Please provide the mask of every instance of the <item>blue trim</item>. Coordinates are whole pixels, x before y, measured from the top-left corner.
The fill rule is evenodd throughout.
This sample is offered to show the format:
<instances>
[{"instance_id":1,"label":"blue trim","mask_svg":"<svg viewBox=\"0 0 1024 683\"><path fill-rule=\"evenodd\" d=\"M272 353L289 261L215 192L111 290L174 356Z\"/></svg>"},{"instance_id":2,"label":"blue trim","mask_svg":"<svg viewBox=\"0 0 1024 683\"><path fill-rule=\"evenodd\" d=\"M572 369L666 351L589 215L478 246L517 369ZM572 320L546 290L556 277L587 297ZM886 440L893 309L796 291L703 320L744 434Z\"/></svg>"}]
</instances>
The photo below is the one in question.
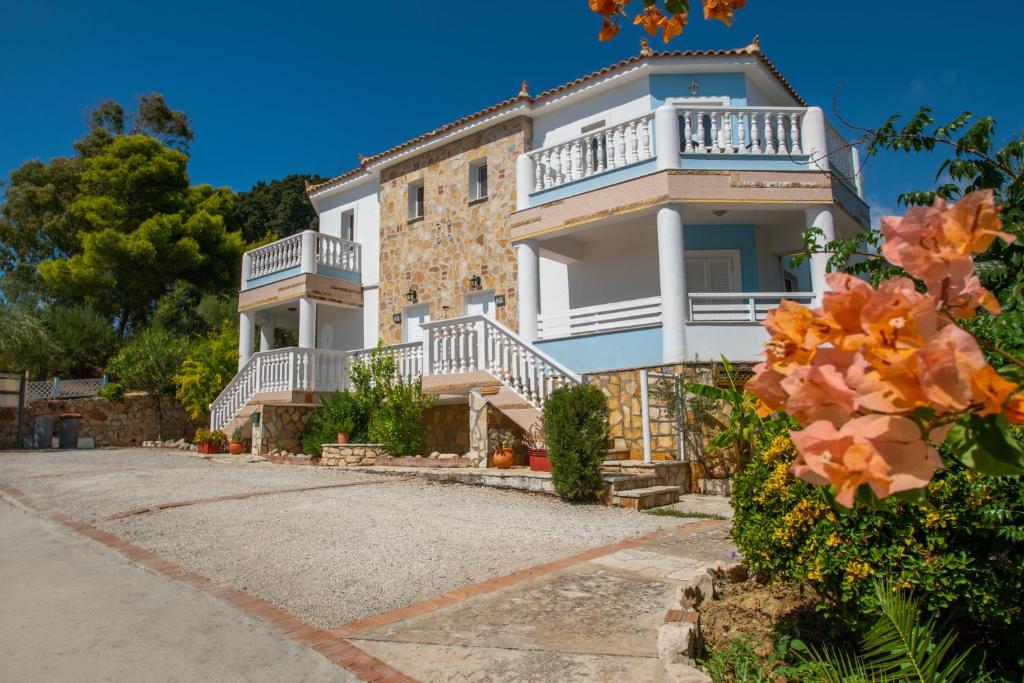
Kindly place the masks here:
<instances>
[{"instance_id":1,"label":"blue trim","mask_svg":"<svg viewBox=\"0 0 1024 683\"><path fill-rule=\"evenodd\" d=\"M694 154L680 155L680 168L690 170L709 170L792 171L809 172L808 156L792 156L784 155L776 157L755 156L751 157L740 155L724 154Z\"/></svg>"},{"instance_id":2,"label":"blue trim","mask_svg":"<svg viewBox=\"0 0 1024 683\"><path fill-rule=\"evenodd\" d=\"M531 194L529 203L531 207L613 185L652 173L656 170L656 159L652 158L638 163L610 170L578 180L573 181L552 189L539 191Z\"/></svg>"},{"instance_id":3,"label":"blue trim","mask_svg":"<svg viewBox=\"0 0 1024 683\"><path fill-rule=\"evenodd\" d=\"M687 253L708 250L736 249L740 251L741 287L743 291L753 292L760 291L756 229L753 224L705 225L696 225L684 224L684 248Z\"/></svg>"},{"instance_id":4,"label":"blue trim","mask_svg":"<svg viewBox=\"0 0 1024 683\"><path fill-rule=\"evenodd\" d=\"M300 274L300 266L294 266L289 268L256 278L252 278L247 281L247 287L250 289L276 282Z\"/></svg>"},{"instance_id":5,"label":"blue trim","mask_svg":"<svg viewBox=\"0 0 1024 683\"><path fill-rule=\"evenodd\" d=\"M671 97L684 97L691 96L689 87L691 82L696 82L698 87L696 97L728 97L730 106L747 106L746 79L744 73L718 73L700 74L680 73L678 74L655 74L650 76L650 89L653 106L658 107Z\"/></svg>"},{"instance_id":6,"label":"blue trim","mask_svg":"<svg viewBox=\"0 0 1024 683\"><path fill-rule=\"evenodd\" d=\"M624 330L558 339L546 340L535 342L536 346L577 373L586 373L615 368L659 365L662 361L662 328L658 327Z\"/></svg>"},{"instance_id":7,"label":"blue trim","mask_svg":"<svg viewBox=\"0 0 1024 683\"><path fill-rule=\"evenodd\" d=\"M361 281L361 275L357 272L334 268L318 264L317 267L317 274L319 274L356 283L358 285Z\"/></svg>"}]
</instances>

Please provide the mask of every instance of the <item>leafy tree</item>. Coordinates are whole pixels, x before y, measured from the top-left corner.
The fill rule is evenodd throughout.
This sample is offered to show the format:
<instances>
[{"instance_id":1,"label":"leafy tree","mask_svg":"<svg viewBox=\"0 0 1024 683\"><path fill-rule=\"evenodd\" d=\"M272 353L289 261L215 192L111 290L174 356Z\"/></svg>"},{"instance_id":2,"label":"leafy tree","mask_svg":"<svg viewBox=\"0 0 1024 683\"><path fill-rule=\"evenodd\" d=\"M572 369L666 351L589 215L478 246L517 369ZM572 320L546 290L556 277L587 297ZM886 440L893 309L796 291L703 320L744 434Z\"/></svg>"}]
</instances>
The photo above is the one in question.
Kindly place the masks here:
<instances>
[{"instance_id":1,"label":"leafy tree","mask_svg":"<svg viewBox=\"0 0 1024 683\"><path fill-rule=\"evenodd\" d=\"M173 393L175 389L174 377L188 354L189 346L186 338L151 326L135 334L121 349L109 364L109 371L129 389L147 391L154 399L158 420L159 430L162 437L163 399Z\"/></svg>"},{"instance_id":2,"label":"leafy tree","mask_svg":"<svg viewBox=\"0 0 1024 683\"><path fill-rule=\"evenodd\" d=\"M117 320L120 333L147 319L155 300L181 278L201 283L213 292L231 286L236 281L243 244L239 233L229 231L224 214L229 213L233 202L229 189L215 190L206 185L189 189L185 156L146 136L124 136L109 144L101 154L86 160L81 178L81 192L68 209L79 226L80 252L65 258L53 258L39 264L39 273L50 292L62 300L87 302Z\"/></svg>"},{"instance_id":3,"label":"leafy tree","mask_svg":"<svg viewBox=\"0 0 1024 683\"><path fill-rule=\"evenodd\" d=\"M86 121L90 128L89 132L73 145L82 157L95 156L116 138L126 134L150 136L169 147L185 152L194 135L187 115L180 111L171 110L160 93L138 96L136 114L126 114L122 106L115 100L106 100L86 114Z\"/></svg>"},{"instance_id":4,"label":"leafy tree","mask_svg":"<svg viewBox=\"0 0 1024 683\"><path fill-rule=\"evenodd\" d=\"M42 313L42 322L52 348L48 364L47 375L76 378L101 376L109 358L117 351L118 338L109 320L92 309L81 305L67 307L52 307Z\"/></svg>"},{"instance_id":5,"label":"leafy tree","mask_svg":"<svg viewBox=\"0 0 1024 683\"><path fill-rule=\"evenodd\" d=\"M197 419L207 414L209 406L236 374L238 367L238 326L226 324L213 332L205 339L194 345L181 365L180 371L174 376L177 397L193 419Z\"/></svg>"},{"instance_id":6,"label":"leafy tree","mask_svg":"<svg viewBox=\"0 0 1024 683\"><path fill-rule=\"evenodd\" d=\"M608 410L605 396L597 386L587 384L562 387L553 391L544 406L544 432L552 468L552 484L561 498L572 501L592 501L598 499L603 489L600 470L608 444Z\"/></svg>"},{"instance_id":7,"label":"leafy tree","mask_svg":"<svg viewBox=\"0 0 1024 683\"><path fill-rule=\"evenodd\" d=\"M237 303L234 297L224 294L203 294L199 286L188 282L178 280L171 289L158 300L150 323L169 331L193 337L202 337L218 329L225 324L237 324Z\"/></svg>"},{"instance_id":8,"label":"leafy tree","mask_svg":"<svg viewBox=\"0 0 1024 683\"><path fill-rule=\"evenodd\" d=\"M306 183L316 183L324 180L318 175L292 174L280 179L267 182L259 181L249 191L238 194L238 210L243 238L249 243L256 242L270 235L276 240L306 230L317 230L318 216L307 198L305 187Z\"/></svg>"},{"instance_id":9,"label":"leafy tree","mask_svg":"<svg viewBox=\"0 0 1024 683\"><path fill-rule=\"evenodd\" d=\"M45 371L46 365L54 349L45 329L38 318L28 314L14 306L0 303L0 369L11 370L29 370L33 375L39 376L41 367Z\"/></svg>"}]
</instances>

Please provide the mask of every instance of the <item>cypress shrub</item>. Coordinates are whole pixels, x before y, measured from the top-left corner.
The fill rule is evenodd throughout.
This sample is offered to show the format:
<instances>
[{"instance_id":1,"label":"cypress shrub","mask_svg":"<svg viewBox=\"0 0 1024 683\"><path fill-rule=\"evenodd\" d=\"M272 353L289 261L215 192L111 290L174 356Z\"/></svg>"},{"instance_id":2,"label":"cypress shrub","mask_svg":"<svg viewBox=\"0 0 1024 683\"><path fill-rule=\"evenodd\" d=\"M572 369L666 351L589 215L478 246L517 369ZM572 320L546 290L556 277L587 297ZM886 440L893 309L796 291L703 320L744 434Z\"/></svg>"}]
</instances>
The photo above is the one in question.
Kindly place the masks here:
<instances>
[{"instance_id":1,"label":"cypress shrub","mask_svg":"<svg viewBox=\"0 0 1024 683\"><path fill-rule=\"evenodd\" d=\"M600 468L604 458L608 440L608 410L605 397L598 387L590 385L576 385L559 388L551 394L544 406L544 431L552 472L552 479L555 490L562 499L572 501L596 501L602 493Z\"/></svg>"}]
</instances>

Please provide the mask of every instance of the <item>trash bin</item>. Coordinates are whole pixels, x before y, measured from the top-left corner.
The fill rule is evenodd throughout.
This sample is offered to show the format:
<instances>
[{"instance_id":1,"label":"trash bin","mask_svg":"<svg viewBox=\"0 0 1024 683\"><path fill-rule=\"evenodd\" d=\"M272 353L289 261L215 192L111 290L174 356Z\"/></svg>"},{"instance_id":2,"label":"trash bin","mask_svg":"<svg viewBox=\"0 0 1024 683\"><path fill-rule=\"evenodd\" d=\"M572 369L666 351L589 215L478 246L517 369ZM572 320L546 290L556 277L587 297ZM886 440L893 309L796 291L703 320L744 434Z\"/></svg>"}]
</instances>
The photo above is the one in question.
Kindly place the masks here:
<instances>
[{"instance_id":1,"label":"trash bin","mask_svg":"<svg viewBox=\"0 0 1024 683\"><path fill-rule=\"evenodd\" d=\"M60 415L61 420L59 444L60 448L77 448L82 415L74 413L65 413Z\"/></svg>"},{"instance_id":2,"label":"trash bin","mask_svg":"<svg viewBox=\"0 0 1024 683\"><path fill-rule=\"evenodd\" d=\"M54 430L58 416L54 414L36 416L34 423L33 442L35 448L51 448Z\"/></svg>"}]
</instances>

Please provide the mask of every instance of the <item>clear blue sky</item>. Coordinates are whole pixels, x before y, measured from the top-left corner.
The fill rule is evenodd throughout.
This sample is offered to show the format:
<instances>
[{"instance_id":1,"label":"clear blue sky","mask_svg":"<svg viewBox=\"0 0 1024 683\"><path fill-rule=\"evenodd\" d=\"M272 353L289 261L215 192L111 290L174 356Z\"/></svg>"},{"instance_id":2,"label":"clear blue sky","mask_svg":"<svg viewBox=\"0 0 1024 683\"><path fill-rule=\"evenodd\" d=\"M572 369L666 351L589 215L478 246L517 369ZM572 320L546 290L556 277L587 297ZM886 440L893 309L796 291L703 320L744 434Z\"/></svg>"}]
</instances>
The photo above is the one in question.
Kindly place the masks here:
<instances>
[{"instance_id":1,"label":"clear blue sky","mask_svg":"<svg viewBox=\"0 0 1024 683\"><path fill-rule=\"evenodd\" d=\"M636 53L640 34L632 26L609 44L596 41L598 23L584 0L324 2L215 2L140 3L38 0L23 2L5 1L0 18L0 173L4 176L25 160L70 154L70 143L84 132L83 111L108 97L129 104L137 94L157 91L190 116L196 133L190 167L192 180L246 190L256 181L302 171L333 176L356 165L358 153L370 154L515 94L524 78L536 93ZM920 104L932 104L941 118L966 110L996 117L1003 137L1021 129L1023 119L1019 52L1024 11L1018 2L979 3L915 0L899 2L845 2L818 0L751 0L732 29L695 17L684 35L671 43L673 49L745 46L757 32L763 49L807 100L828 109L841 83L839 107L846 119L867 126L880 124L889 113L911 113ZM936 163L899 157L873 160L865 170L867 194L875 209L893 209L898 192L930 186Z\"/></svg>"}]
</instances>

